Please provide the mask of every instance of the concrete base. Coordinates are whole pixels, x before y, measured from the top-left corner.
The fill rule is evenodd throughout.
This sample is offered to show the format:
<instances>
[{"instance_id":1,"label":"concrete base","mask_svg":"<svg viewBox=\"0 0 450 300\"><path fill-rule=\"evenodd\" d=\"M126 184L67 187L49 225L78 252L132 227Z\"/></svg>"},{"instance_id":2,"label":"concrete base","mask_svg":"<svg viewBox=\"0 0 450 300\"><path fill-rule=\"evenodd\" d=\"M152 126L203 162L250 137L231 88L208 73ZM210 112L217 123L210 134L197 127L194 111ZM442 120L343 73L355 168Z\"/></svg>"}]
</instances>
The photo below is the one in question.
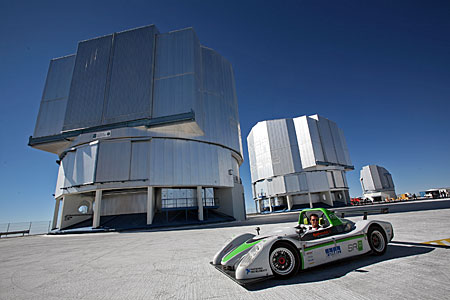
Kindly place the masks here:
<instances>
[{"instance_id":1,"label":"concrete base","mask_svg":"<svg viewBox=\"0 0 450 300\"><path fill-rule=\"evenodd\" d=\"M238 299L242 298L274 300L296 298L292 295L312 295L318 299L330 298L330 286L336 299L444 299L450 292L447 276L450 272L450 249L420 243L448 237L448 223L444 221L450 219L450 209L427 210L379 215L368 217L393 222L396 242L389 244L386 254L382 256L367 255L302 272L286 281L270 280L248 287L241 287L208 264L227 238L246 232L255 232L255 224L260 227L263 235L279 227L287 226L286 220L280 219L279 223L272 224L272 217L258 216L258 222L248 221L225 227L215 226L213 230L200 227L187 230L92 234L65 236L39 236L1 240L2 256L0 263L0 286L2 299L162 299ZM285 215L295 220L294 213ZM411 229L411 220L418 226ZM351 217L354 222L362 217ZM400 203L402 207L410 203ZM283 214L277 214L281 219Z\"/></svg>"}]
</instances>

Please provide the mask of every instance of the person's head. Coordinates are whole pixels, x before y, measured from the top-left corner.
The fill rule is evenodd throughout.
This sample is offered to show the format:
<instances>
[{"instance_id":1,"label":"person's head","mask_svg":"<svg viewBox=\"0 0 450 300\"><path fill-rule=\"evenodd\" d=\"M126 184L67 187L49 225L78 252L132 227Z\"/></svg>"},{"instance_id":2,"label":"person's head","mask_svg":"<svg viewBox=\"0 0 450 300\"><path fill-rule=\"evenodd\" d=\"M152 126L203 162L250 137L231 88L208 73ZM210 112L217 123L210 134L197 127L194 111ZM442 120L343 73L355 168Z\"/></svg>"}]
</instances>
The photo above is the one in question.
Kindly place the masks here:
<instances>
[{"instance_id":1,"label":"person's head","mask_svg":"<svg viewBox=\"0 0 450 300\"><path fill-rule=\"evenodd\" d=\"M310 219L311 224L313 228L318 228L319 226L319 218L317 214L311 214Z\"/></svg>"}]
</instances>

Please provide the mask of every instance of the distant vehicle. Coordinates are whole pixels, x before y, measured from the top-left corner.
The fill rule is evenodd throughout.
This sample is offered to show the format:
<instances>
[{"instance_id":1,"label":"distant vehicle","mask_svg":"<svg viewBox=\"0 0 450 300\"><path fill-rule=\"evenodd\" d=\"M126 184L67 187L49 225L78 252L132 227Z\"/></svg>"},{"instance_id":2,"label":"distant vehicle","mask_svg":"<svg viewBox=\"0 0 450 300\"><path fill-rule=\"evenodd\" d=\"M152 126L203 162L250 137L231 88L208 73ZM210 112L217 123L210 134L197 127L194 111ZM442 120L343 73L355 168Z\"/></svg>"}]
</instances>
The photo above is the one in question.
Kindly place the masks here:
<instances>
[{"instance_id":1,"label":"distant vehicle","mask_svg":"<svg viewBox=\"0 0 450 300\"><path fill-rule=\"evenodd\" d=\"M425 192L425 197L428 198L432 199L445 198L449 197L450 193L450 188L441 188L439 189L430 189L426 191Z\"/></svg>"},{"instance_id":2,"label":"distant vehicle","mask_svg":"<svg viewBox=\"0 0 450 300\"><path fill-rule=\"evenodd\" d=\"M339 218L334 213L323 208L305 209L300 212L298 225L290 227L282 227L267 235L256 235L249 233L242 234L226 242L224 246L217 253L211 262L216 268L242 284L249 283L274 276L283 279L295 275L298 271L307 269L334 261L371 252L375 255L383 255L386 251L388 242L392 240L394 234L392 225L388 222L371 220L362 220L355 223L349 220ZM312 214L316 214L319 218L320 229L315 230L311 227L310 220Z\"/></svg>"},{"instance_id":3,"label":"distant vehicle","mask_svg":"<svg viewBox=\"0 0 450 300\"><path fill-rule=\"evenodd\" d=\"M350 203L351 205L355 206L362 205L363 203L363 198L359 197L355 197L357 198L351 198Z\"/></svg>"},{"instance_id":4,"label":"distant vehicle","mask_svg":"<svg viewBox=\"0 0 450 300\"><path fill-rule=\"evenodd\" d=\"M400 200L407 200L412 199L412 195L409 193L403 193L405 194L400 194L397 199Z\"/></svg>"}]
</instances>

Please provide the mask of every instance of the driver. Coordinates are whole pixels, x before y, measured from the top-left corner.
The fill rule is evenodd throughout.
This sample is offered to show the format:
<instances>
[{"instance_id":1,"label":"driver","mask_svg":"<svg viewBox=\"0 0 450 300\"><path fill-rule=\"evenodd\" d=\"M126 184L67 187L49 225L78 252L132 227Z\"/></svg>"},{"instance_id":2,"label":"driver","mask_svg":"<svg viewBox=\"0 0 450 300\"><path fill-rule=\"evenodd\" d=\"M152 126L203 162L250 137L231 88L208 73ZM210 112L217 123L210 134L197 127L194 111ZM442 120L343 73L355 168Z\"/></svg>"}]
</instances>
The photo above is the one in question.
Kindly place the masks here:
<instances>
[{"instance_id":1,"label":"driver","mask_svg":"<svg viewBox=\"0 0 450 300\"><path fill-rule=\"evenodd\" d=\"M312 226L312 230L316 230L320 229L319 222L319 218L317 214L311 214L310 219L311 224Z\"/></svg>"}]
</instances>

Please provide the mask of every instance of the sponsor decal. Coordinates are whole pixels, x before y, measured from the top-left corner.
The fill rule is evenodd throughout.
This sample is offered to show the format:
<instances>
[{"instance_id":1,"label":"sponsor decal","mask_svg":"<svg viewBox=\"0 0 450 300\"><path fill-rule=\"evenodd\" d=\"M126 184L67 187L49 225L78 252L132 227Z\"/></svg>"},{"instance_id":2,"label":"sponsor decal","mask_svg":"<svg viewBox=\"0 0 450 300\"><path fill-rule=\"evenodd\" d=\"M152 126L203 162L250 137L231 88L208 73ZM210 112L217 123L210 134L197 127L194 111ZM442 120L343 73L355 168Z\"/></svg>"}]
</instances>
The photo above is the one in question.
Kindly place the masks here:
<instances>
[{"instance_id":1,"label":"sponsor decal","mask_svg":"<svg viewBox=\"0 0 450 300\"><path fill-rule=\"evenodd\" d=\"M362 240L361 240L357 241L358 242L348 244L348 251L351 252L355 250L360 251L364 250L363 249L363 245Z\"/></svg>"},{"instance_id":2,"label":"sponsor decal","mask_svg":"<svg viewBox=\"0 0 450 300\"><path fill-rule=\"evenodd\" d=\"M362 240L359 240L358 243L358 251L362 251L363 249L363 245Z\"/></svg>"},{"instance_id":3,"label":"sponsor decal","mask_svg":"<svg viewBox=\"0 0 450 300\"><path fill-rule=\"evenodd\" d=\"M256 273L265 272L268 270L261 267L257 267L257 268L246 269L247 276L250 273Z\"/></svg>"},{"instance_id":4,"label":"sponsor decal","mask_svg":"<svg viewBox=\"0 0 450 300\"><path fill-rule=\"evenodd\" d=\"M326 252L327 257L331 257L333 256L341 253L341 249L340 246L336 246L334 247L330 247L332 248L325 249L325 254Z\"/></svg>"},{"instance_id":5,"label":"sponsor decal","mask_svg":"<svg viewBox=\"0 0 450 300\"><path fill-rule=\"evenodd\" d=\"M314 252L310 251L305 253L307 254L308 255L309 255L313 253Z\"/></svg>"},{"instance_id":6,"label":"sponsor decal","mask_svg":"<svg viewBox=\"0 0 450 300\"><path fill-rule=\"evenodd\" d=\"M330 230L326 230L324 231L313 233L313 236L316 237L328 234L330 233Z\"/></svg>"}]
</instances>

